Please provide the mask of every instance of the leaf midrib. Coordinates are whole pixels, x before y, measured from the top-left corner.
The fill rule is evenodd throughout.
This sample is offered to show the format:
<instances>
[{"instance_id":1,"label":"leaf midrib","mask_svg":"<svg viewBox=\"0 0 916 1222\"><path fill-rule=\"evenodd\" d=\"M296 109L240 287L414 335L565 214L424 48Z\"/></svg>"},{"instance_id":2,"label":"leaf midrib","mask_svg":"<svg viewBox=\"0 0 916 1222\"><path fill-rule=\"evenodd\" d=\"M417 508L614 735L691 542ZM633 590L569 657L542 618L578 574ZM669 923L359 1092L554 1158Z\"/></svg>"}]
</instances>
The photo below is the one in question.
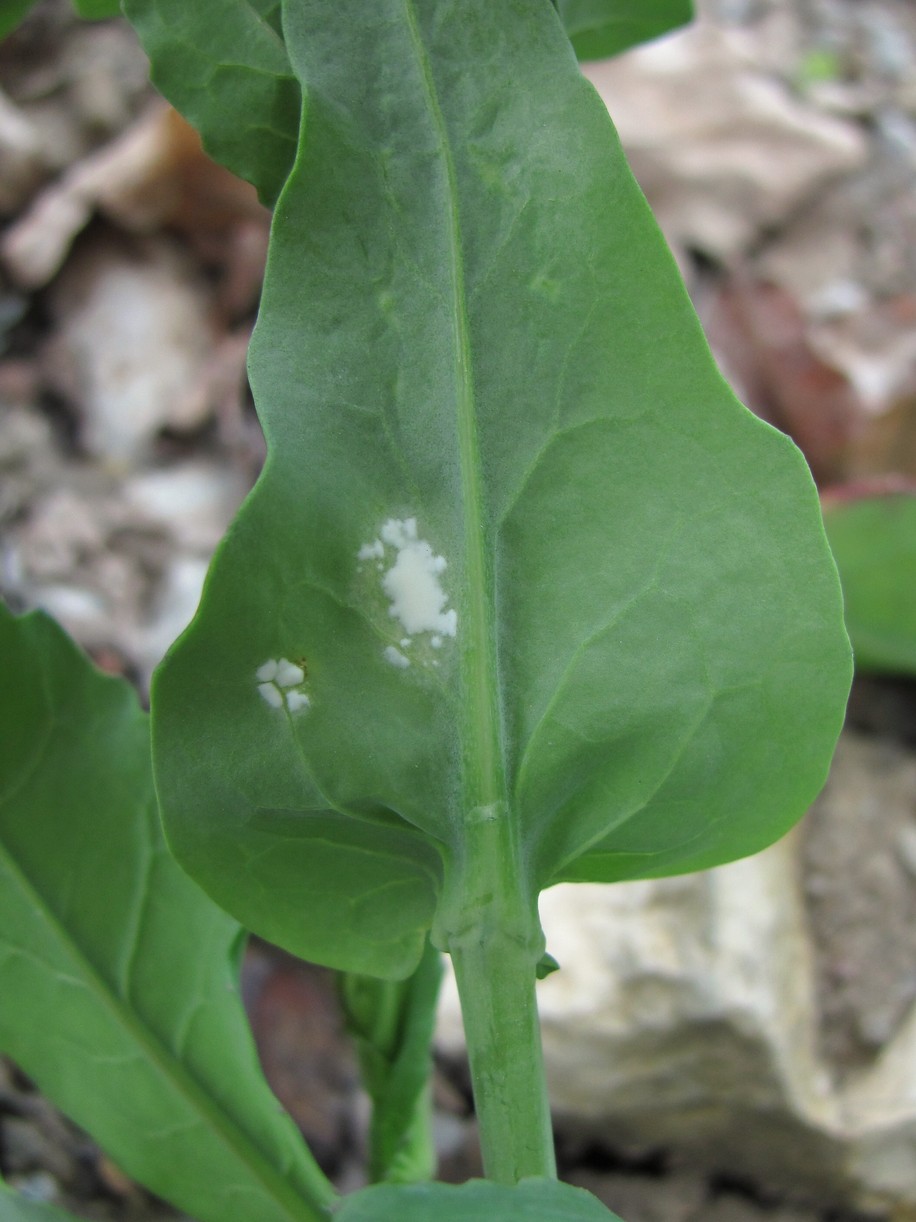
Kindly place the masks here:
<instances>
[{"instance_id":1,"label":"leaf midrib","mask_svg":"<svg viewBox=\"0 0 916 1222\"><path fill-rule=\"evenodd\" d=\"M314 1208L292 1188L245 1132L162 1042L158 1035L141 1021L139 1014L119 997L45 899L42 892L12 855L4 840L0 837L0 860L43 923L65 958L76 964L77 972L75 978L89 983L91 992L113 1016L117 1025L143 1050L145 1057L183 1096L192 1112L201 1116L229 1149L233 1156L245 1166L290 1218L310 1222L324 1222L325 1214ZM8 945L16 949L10 938L4 938Z\"/></svg>"},{"instance_id":2,"label":"leaf midrib","mask_svg":"<svg viewBox=\"0 0 916 1222\"><path fill-rule=\"evenodd\" d=\"M457 174L448 131L427 51L421 35L415 0L403 0L408 29L427 98L430 116L441 146L447 186L447 233L455 357L457 434L464 529L467 597L465 604L468 622L465 628L459 627L462 684L467 702L464 741L464 814L478 807L506 808L505 767L498 694L494 680L497 664L493 609L488 595L487 532L483 504L474 376L463 262L463 246L459 213Z\"/></svg>"},{"instance_id":3,"label":"leaf midrib","mask_svg":"<svg viewBox=\"0 0 916 1222\"><path fill-rule=\"evenodd\" d=\"M251 13L254 18L255 24L276 45L286 64L288 70L283 74L295 79L289 61L288 54L284 40L262 14L247 0L245 6Z\"/></svg>"}]
</instances>

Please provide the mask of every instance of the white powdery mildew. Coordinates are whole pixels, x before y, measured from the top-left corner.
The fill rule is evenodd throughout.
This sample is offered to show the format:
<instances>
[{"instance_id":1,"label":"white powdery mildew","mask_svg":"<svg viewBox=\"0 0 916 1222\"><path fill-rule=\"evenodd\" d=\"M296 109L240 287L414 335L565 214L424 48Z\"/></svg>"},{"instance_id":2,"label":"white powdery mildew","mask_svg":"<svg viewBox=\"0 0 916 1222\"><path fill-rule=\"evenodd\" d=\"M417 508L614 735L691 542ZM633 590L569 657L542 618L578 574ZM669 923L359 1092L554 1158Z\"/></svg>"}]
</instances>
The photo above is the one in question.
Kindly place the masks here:
<instances>
[{"instance_id":1,"label":"white powdery mildew","mask_svg":"<svg viewBox=\"0 0 916 1222\"><path fill-rule=\"evenodd\" d=\"M389 645L383 652L388 663L402 669L410 665L410 659L401 651L410 646L411 638L421 633L431 633L430 644L440 649L444 637L455 637L457 632L457 612L447 608L448 598L439 579L447 566L445 558L434 553L430 544L419 537L416 518L390 519L383 524L378 537L360 548L356 556L360 562L381 561L382 588L390 602L389 614L398 620L406 636L400 641L401 649Z\"/></svg>"},{"instance_id":2,"label":"white powdery mildew","mask_svg":"<svg viewBox=\"0 0 916 1222\"><path fill-rule=\"evenodd\" d=\"M302 667L284 657L276 660L270 659L261 665L256 671L257 689L261 696L271 707L295 712L308 709L310 705L310 697L299 689L305 678L305 673Z\"/></svg>"},{"instance_id":3,"label":"white powdery mildew","mask_svg":"<svg viewBox=\"0 0 916 1222\"><path fill-rule=\"evenodd\" d=\"M388 645L383 651L383 655L390 664L400 669L407 669L411 664L410 659L396 647Z\"/></svg>"}]
</instances>

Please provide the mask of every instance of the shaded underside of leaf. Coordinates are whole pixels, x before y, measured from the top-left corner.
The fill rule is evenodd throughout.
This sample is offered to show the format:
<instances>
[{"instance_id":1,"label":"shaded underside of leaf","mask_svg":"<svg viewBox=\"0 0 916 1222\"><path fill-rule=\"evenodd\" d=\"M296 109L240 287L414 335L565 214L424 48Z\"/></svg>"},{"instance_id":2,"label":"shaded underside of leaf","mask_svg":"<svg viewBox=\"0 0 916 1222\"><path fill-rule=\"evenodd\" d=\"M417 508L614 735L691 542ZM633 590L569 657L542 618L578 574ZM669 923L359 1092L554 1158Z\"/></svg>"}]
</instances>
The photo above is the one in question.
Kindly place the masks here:
<instances>
[{"instance_id":1,"label":"shaded underside of leaf","mask_svg":"<svg viewBox=\"0 0 916 1222\"><path fill-rule=\"evenodd\" d=\"M510 1187L483 1181L472 1181L460 1186L433 1184L402 1186L377 1186L364 1190L345 1200L336 1218L341 1222L427 1222L434 1218L440 1222L552 1222L622 1222L585 1190L550 1180L528 1179Z\"/></svg>"},{"instance_id":2,"label":"shaded underside of leaf","mask_svg":"<svg viewBox=\"0 0 916 1222\"><path fill-rule=\"evenodd\" d=\"M532 889L564 877L611 879L700 868L757 850L791 826L822 784L842 716L850 669L836 573L825 544L815 490L797 449L739 405L717 372L672 260L627 166L601 101L582 77L550 0L379 0L301 0L285 12L289 56L309 93L309 130L275 213L267 278L249 369L270 452L266 469L216 558L197 620L160 670L154 690L154 755L168 836L184 865L247 925L310 959L366 971L365 929L376 929L374 973L403 976L418 958L442 873L461 878L471 828L509 820ZM354 883L349 859L364 838L376 846Z\"/></svg>"},{"instance_id":3,"label":"shaded underside of leaf","mask_svg":"<svg viewBox=\"0 0 916 1222\"><path fill-rule=\"evenodd\" d=\"M845 598L846 621L859 669L916 675L916 493L894 493L825 502L825 521L828 537L838 565Z\"/></svg>"},{"instance_id":4,"label":"shaded underside of leaf","mask_svg":"<svg viewBox=\"0 0 916 1222\"><path fill-rule=\"evenodd\" d=\"M129 1174L205 1222L247 1217L283 1222L322 1216L305 1198L324 1182L260 1074L237 989L238 925L208 900L171 860L161 835L152 787L147 720L127 683L98 673L55 624L39 613L17 619L0 607L0 977L0 1049L9 1054L53 1101L88 1131Z\"/></svg>"},{"instance_id":5,"label":"shaded underside of leaf","mask_svg":"<svg viewBox=\"0 0 916 1222\"><path fill-rule=\"evenodd\" d=\"M693 16L692 0L558 0L557 7L578 56L582 60L606 58L667 33L689 22Z\"/></svg>"},{"instance_id":6,"label":"shaded underside of leaf","mask_svg":"<svg viewBox=\"0 0 916 1222\"><path fill-rule=\"evenodd\" d=\"M293 161L300 123L301 93L290 69L279 26L279 0L209 0L205 6L180 0L124 0L124 12L135 28L151 63L152 81L177 110L200 132L204 147L210 155L256 187L263 202L272 206Z\"/></svg>"}]
</instances>

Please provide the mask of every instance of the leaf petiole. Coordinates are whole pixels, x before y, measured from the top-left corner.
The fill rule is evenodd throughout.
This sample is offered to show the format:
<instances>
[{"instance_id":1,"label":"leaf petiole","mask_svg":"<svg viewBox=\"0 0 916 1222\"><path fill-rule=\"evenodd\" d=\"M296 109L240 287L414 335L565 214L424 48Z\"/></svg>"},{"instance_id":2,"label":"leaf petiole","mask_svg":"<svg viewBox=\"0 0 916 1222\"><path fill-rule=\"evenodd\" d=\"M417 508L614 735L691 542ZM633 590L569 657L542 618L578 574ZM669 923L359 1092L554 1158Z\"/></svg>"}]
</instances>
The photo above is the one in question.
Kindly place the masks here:
<instances>
[{"instance_id":1,"label":"leaf petiole","mask_svg":"<svg viewBox=\"0 0 916 1222\"><path fill-rule=\"evenodd\" d=\"M512 1184L531 1176L556 1178L556 1165L535 992L537 966L543 954L543 937L530 889L523 880L513 823L503 805L472 811L465 825L464 860L446 873L446 885L435 935L452 958L464 1022L485 1174L497 1183Z\"/></svg>"}]
</instances>

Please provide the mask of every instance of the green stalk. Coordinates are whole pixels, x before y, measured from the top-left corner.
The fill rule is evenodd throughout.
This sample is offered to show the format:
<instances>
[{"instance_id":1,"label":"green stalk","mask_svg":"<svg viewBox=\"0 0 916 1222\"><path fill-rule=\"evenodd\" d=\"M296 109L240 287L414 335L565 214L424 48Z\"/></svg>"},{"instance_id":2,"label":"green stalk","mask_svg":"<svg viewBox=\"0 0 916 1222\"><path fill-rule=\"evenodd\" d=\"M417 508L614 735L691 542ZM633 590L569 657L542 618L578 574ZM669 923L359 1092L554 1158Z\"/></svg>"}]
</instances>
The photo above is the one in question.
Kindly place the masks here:
<instances>
[{"instance_id":1,"label":"green stalk","mask_svg":"<svg viewBox=\"0 0 916 1222\"><path fill-rule=\"evenodd\" d=\"M436 1161L432 1130L432 1104L429 1078L432 1066L431 1046L442 967L440 953L428 943L414 975L402 981L388 981L353 973L341 973L339 983L346 1024L358 1052L361 1075L373 1107L370 1129L370 1181L415 1182L431 1179L435 1172Z\"/></svg>"},{"instance_id":2,"label":"green stalk","mask_svg":"<svg viewBox=\"0 0 916 1222\"><path fill-rule=\"evenodd\" d=\"M464 761L464 816L454 858L449 863L432 942L452 955L460 994L486 1174L492 1179L510 1184L525 1176L555 1176L555 1163L534 988L543 942L535 906L527 896L521 857L508 807L498 679L498 659L491 538L478 433L479 404L465 271L468 253L459 206L461 194L450 128L443 111L439 80L423 37L417 0L405 0L404 10L440 147L447 188L443 235L450 265L456 424L464 534L464 594L459 607Z\"/></svg>"},{"instance_id":3,"label":"green stalk","mask_svg":"<svg viewBox=\"0 0 916 1222\"><path fill-rule=\"evenodd\" d=\"M452 958L461 1003L485 1174L498 1183L513 1184L525 1176L556 1177L556 1165L535 993L536 969L544 945L538 919L521 885L510 820L505 809L490 807L474 811L467 827L467 856L464 869L455 871L445 908L445 946Z\"/></svg>"}]
</instances>

